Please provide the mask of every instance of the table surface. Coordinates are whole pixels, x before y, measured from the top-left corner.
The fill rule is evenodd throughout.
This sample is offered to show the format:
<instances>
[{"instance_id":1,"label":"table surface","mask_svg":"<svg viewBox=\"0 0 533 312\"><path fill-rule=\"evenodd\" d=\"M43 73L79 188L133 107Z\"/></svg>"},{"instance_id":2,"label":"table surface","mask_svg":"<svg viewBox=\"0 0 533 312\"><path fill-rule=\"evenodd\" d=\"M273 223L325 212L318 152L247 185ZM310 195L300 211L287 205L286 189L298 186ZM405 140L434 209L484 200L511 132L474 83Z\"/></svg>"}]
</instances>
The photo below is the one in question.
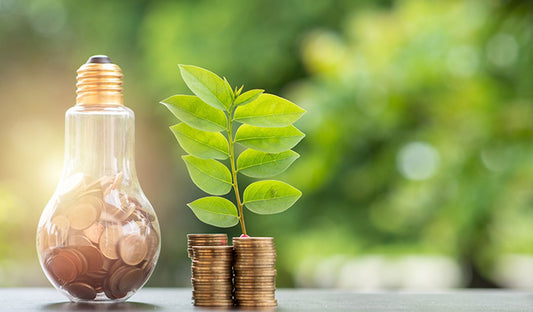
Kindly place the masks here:
<instances>
[{"instance_id":1,"label":"table surface","mask_svg":"<svg viewBox=\"0 0 533 312\"><path fill-rule=\"evenodd\" d=\"M405 311L413 312L420 311L431 312L444 311L448 312L493 311L533 311L533 292L500 290L463 290L444 292L418 293L410 292L392 292L364 293L352 291L313 289L281 289L276 292L279 306L274 311ZM77 304L68 302L64 296L52 288L0 288L0 311L7 311L181 311L209 311L210 309L198 308L191 305L191 288L146 288L142 289L125 303L115 304Z\"/></svg>"}]
</instances>

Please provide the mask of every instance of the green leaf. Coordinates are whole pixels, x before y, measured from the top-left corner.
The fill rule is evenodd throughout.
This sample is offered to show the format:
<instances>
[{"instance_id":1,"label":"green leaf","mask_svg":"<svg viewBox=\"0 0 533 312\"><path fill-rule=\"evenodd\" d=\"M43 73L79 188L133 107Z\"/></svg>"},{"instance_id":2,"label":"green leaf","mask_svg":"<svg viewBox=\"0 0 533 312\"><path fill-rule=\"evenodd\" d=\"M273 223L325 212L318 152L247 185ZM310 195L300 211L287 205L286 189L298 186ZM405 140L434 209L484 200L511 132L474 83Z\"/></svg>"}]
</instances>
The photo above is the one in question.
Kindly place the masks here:
<instances>
[{"instance_id":1,"label":"green leaf","mask_svg":"<svg viewBox=\"0 0 533 312\"><path fill-rule=\"evenodd\" d=\"M217 159L225 159L229 157L229 147L226 138L220 133L202 131L191 127L185 123L181 123L170 127L171 130L174 134L180 145L186 152L199 158L208 159L212 158Z\"/></svg>"},{"instance_id":2,"label":"green leaf","mask_svg":"<svg viewBox=\"0 0 533 312\"><path fill-rule=\"evenodd\" d=\"M186 155L182 157L187 167L190 176L194 183L203 191L212 195L222 195L226 194L231 190L232 184L232 179L231 174L227 167L215 160L211 159L203 159L190 155Z\"/></svg>"},{"instance_id":3,"label":"green leaf","mask_svg":"<svg viewBox=\"0 0 533 312\"><path fill-rule=\"evenodd\" d=\"M191 91L206 103L217 109L226 110L231 106L232 100L232 95L228 90L226 84L222 78L210 71L196 66L188 65L179 65L182 77L185 82Z\"/></svg>"},{"instance_id":4,"label":"green leaf","mask_svg":"<svg viewBox=\"0 0 533 312\"><path fill-rule=\"evenodd\" d=\"M253 183L246 188L243 194L244 205L251 211L260 214L275 214L286 210L294 204L302 195L301 191L284 182L273 180L266 180Z\"/></svg>"},{"instance_id":5,"label":"green leaf","mask_svg":"<svg viewBox=\"0 0 533 312\"><path fill-rule=\"evenodd\" d=\"M236 99L234 105L235 106L245 105L259 98L260 96L264 91L265 90L259 89L253 89L239 95ZM242 86L241 89L242 91Z\"/></svg>"},{"instance_id":6,"label":"green leaf","mask_svg":"<svg viewBox=\"0 0 533 312\"><path fill-rule=\"evenodd\" d=\"M227 91L231 96L232 102L235 98L235 95L232 88L231 87L231 86L226 78L226 77L223 78ZM231 106L231 103L230 104ZM229 106L228 107L229 109Z\"/></svg>"},{"instance_id":7,"label":"green leaf","mask_svg":"<svg viewBox=\"0 0 533 312\"><path fill-rule=\"evenodd\" d=\"M226 129L227 123L227 118L223 111L216 109L202 101L201 99L195 96L185 95L174 95L160 102L167 107L178 119L199 130L214 132L218 132Z\"/></svg>"},{"instance_id":8,"label":"green leaf","mask_svg":"<svg viewBox=\"0 0 533 312\"><path fill-rule=\"evenodd\" d=\"M239 221L237 209L232 202L222 197L211 196L209 197L204 197L187 204L191 209L199 220L207 224L219 227L230 227L236 225Z\"/></svg>"},{"instance_id":9,"label":"green leaf","mask_svg":"<svg viewBox=\"0 0 533 312\"><path fill-rule=\"evenodd\" d=\"M305 135L295 127L293 126L274 128L257 127L248 125L241 125L238 129L235 136L235 141L249 148L269 153L280 153L291 149L301 141Z\"/></svg>"},{"instance_id":10,"label":"green leaf","mask_svg":"<svg viewBox=\"0 0 533 312\"><path fill-rule=\"evenodd\" d=\"M251 101L248 105L241 106L237 108L234 115L234 119L242 123L262 127L280 127L290 125L299 119L306 111L295 104L283 98L270 94L262 94L255 101ZM236 101L242 96L251 91L248 91L240 96Z\"/></svg>"},{"instance_id":11,"label":"green leaf","mask_svg":"<svg viewBox=\"0 0 533 312\"><path fill-rule=\"evenodd\" d=\"M285 152L273 154L274 153L267 153L250 149L248 149L241 153L237 160L237 170L247 176L255 178L262 178L271 177L281 173L287 169L300 155L297 153L291 150Z\"/></svg>"},{"instance_id":12,"label":"green leaf","mask_svg":"<svg viewBox=\"0 0 533 312\"><path fill-rule=\"evenodd\" d=\"M236 85L235 90L234 94L237 96L239 96L241 93L243 89L244 85L240 85L242 86L238 89L236 88L238 88Z\"/></svg>"}]
</instances>

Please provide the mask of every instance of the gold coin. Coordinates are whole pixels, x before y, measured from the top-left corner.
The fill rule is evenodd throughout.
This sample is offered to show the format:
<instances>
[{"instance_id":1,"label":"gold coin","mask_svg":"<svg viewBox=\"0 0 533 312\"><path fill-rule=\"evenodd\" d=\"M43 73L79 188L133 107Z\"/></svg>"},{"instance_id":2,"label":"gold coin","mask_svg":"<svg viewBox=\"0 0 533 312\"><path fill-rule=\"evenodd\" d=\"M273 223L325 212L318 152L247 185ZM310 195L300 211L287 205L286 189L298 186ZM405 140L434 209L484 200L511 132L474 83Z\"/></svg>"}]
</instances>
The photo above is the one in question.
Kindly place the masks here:
<instances>
[{"instance_id":1,"label":"gold coin","mask_svg":"<svg viewBox=\"0 0 533 312\"><path fill-rule=\"evenodd\" d=\"M273 242L274 237L233 237L232 239L235 241L250 242L254 241Z\"/></svg>"},{"instance_id":2,"label":"gold coin","mask_svg":"<svg viewBox=\"0 0 533 312\"><path fill-rule=\"evenodd\" d=\"M121 291L119 287L120 282L124 274L127 272L128 268L124 266L121 266L113 272L109 278L109 282L108 286L111 293L115 298L121 298L127 295L127 292ZM104 286L105 288L105 283Z\"/></svg>"},{"instance_id":3,"label":"gold coin","mask_svg":"<svg viewBox=\"0 0 533 312\"><path fill-rule=\"evenodd\" d=\"M276 275L276 273L268 272L264 272L246 271L242 271L234 270L234 272L235 276L250 277L267 277L265 276L271 277L275 277Z\"/></svg>"},{"instance_id":4,"label":"gold coin","mask_svg":"<svg viewBox=\"0 0 533 312\"><path fill-rule=\"evenodd\" d=\"M96 298L96 292L94 288L90 285L85 283L79 282L75 282L77 283L72 283L68 285L65 287L68 292L73 296L79 299L88 300L92 300Z\"/></svg>"},{"instance_id":5,"label":"gold coin","mask_svg":"<svg viewBox=\"0 0 533 312\"><path fill-rule=\"evenodd\" d=\"M230 295L233 290L233 288L231 284L221 285L216 284L216 285L209 286L203 285L193 285L193 291L208 292L228 292L230 293Z\"/></svg>"},{"instance_id":6,"label":"gold coin","mask_svg":"<svg viewBox=\"0 0 533 312\"><path fill-rule=\"evenodd\" d=\"M276 261L275 259L250 259L244 260L240 259L242 260L235 260L234 263L235 266L247 266L251 267L264 268L268 267L273 268L275 267Z\"/></svg>"},{"instance_id":7,"label":"gold coin","mask_svg":"<svg viewBox=\"0 0 533 312\"><path fill-rule=\"evenodd\" d=\"M144 272L142 269L133 267L128 267L122 275L118 284L118 288L120 292L127 292L138 289L144 280Z\"/></svg>"},{"instance_id":8,"label":"gold coin","mask_svg":"<svg viewBox=\"0 0 533 312\"><path fill-rule=\"evenodd\" d=\"M192 294L193 298L198 298L207 300L208 299L216 300L216 299L220 300L224 299L229 300L227 299L232 300L232 290L230 289L222 291L214 290L201 290L193 289Z\"/></svg>"},{"instance_id":9,"label":"gold coin","mask_svg":"<svg viewBox=\"0 0 533 312\"><path fill-rule=\"evenodd\" d=\"M210 238L226 238L227 240L227 234L219 233L211 234L207 233L205 234L187 234L187 238L189 239L193 239Z\"/></svg>"},{"instance_id":10,"label":"gold coin","mask_svg":"<svg viewBox=\"0 0 533 312\"><path fill-rule=\"evenodd\" d=\"M192 259L192 263L201 265L204 264L204 265L215 264L213 265L220 264L224 265L228 264L232 264L234 258L230 255L226 255L220 254L222 255L213 255L203 256L197 255L200 257L195 257Z\"/></svg>"},{"instance_id":11,"label":"gold coin","mask_svg":"<svg viewBox=\"0 0 533 312\"><path fill-rule=\"evenodd\" d=\"M104 230L104 226L101 224L97 222L95 222L89 227L88 228L83 230L84 235L93 243L98 243L101 235Z\"/></svg>"},{"instance_id":12,"label":"gold coin","mask_svg":"<svg viewBox=\"0 0 533 312\"><path fill-rule=\"evenodd\" d=\"M221 261L217 260L213 261L205 261L193 260L192 262L192 266L199 267L223 267L232 266L232 262L230 261Z\"/></svg>"},{"instance_id":13,"label":"gold coin","mask_svg":"<svg viewBox=\"0 0 533 312\"><path fill-rule=\"evenodd\" d=\"M237 248L275 248L275 244L271 243L259 242L249 242L233 241L233 246Z\"/></svg>"},{"instance_id":14,"label":"gold coin","mask_svg":"<svg viewBox=\"0 0 533 312\"><path fill-rule=\"evenodd\" d=\"M206 283L203 284L193 283L193 289L201 291L202 290L221 291L230 291L230 293L233 289L233 285L230 283L213 283L211 286Z\"/></svg>"},{"instance_id":15,"label":"gold coin","mask_svg":"<svg viewBox=\"0 0 533 312\"><path fill-rule=\"evenodd\" d=\"M235 247L235 254L238 255L245 254L243 255L254 254L264 254L265 256L272 255L276 256L276 250L272 248L250 248L246 247L241 248L237 247L236 249Z\"/></svg>"},{"instance_id":16,"label":"gold coin","mask_svg":"<svg viewBox=\"0 0 533 312\"><path fill-rule=\"evenodd\" d=\"M256 292L252 294L239 294L235 291L235 299L239 301L246 300L252 301L267 300L274 300L275 298L274 291L270 294L260 294Z\"/></svg>"},{"instance_id":17,"label":"gold coin","mask_svg":"<svg viewBox=\"0 0 533 312\"><path fill-rule=\"evenodd\" d=\"M100 235L99 246L101 251L104 256L110 259L118 259L118 255L116 246L120 239L122 235L123 231L122 226L118 224L114 224L112 225L106 226L101 236Z\"/></svg>"},{"instance_id":18,"label":"gold coin","mask_svg":"<svg viewBox=\"0 0 533 312\"><path fill-rule=\"evenodd\" d=\"M90 240L86 237L82 235L73 235L69 237L68 241L68 245L71 246L92 246L92 244Z\"/></svg>"},{"instance_id":19,"label":"gold coin","mask_svg":"<svg viewBox=\"0 0 533 312\"><path fill-rule=\"evenodd\" d=\"M116 207L118 208L115 213L115 216L118 220L123 221L127 220L135 211L137 207L134 203L129 201L128 199L129 197L121 193L119 194L120 202L120 206Z\"/></svg>"},{"instance_id":20,"label":"gold coin","mask_svg":"<svg viewBox=\"0 0 533 312\"><path fill-rule=\"evenodd\" d=\"M114 261L110 261L114 263L110 266L109 271L112 274L122 267L127 266L120 260L116 260ZM105 257L104 259L106 259Z\"/></svg>"},{"instance_id":21,"label":"gold coin","mask_svg":"<svg viewBox=\"0 0 533 312\"><path fill-rule=\"evenodd\" d=\"M240 270L260 270L275 269L275 262L265 262L261 263L255 262L234 262L234 267L239 269Z\"/></svg>"},{"instance_id":22,"label":"gold coin","mask_svg":"<svg viewBox=\"0 0 533 312\"><path fill-rule=\"evenodd\" d=\"M118 298L114 296L113 292L111 291L110 280L111 279L106 279L104 280L103 289L104 293L108 298L113 300L118 299Z\"/></svg>"},{"instance_id":23,"label":"gold coin","mask_svg":"<svg viewBox=\"0 0 533 312\"><path fill-rule=\"evenodd\" d=\"M251 304L253 303L258 304L271 303L276 301L275 297L269 296L267 297L247 298L238 298L240 299L235 298L236 301L240 304Z\"/></svg>"},{"instance_id":24,"label":"gold coin","mask_svg":"<svg viewBox=\"0 0 533 312\"><path fill-rule=\"evenodd\" d=\"M227 282L231 283L231 278L227 278L213 279L206 282L206 281L202 279L198 279L197 277L194 277L190 280L194 283L207 283L211 284L212 283Z\"/></svg>"},{"instance_id":25,"label":"gold coin","mask_svg":"<svg viewBox=\"0 0 533 312\"><path fill-rule=\"evenodd\" d=\"M226 270L222 271L202 271L192 270L192 274L191 275L196 278L203 279L209 278L216 277L216 279L222 279L229 278L233 277L231 272Z\"/></svg>"},{"instance_id":26,"label":"gold coin","mask_svg":"<svg viewBox=\"0 0 533 312\"><path fill-rule=\"evenodd\" d=\"M232 252L233 248L232 246L193 246L193 248L199 250L197 251L214 252Z\"/></svg>"},{"instance_id":27,"label":"gold coin","mask_svg":"<svg viewBox=\"0 0 533 312\"><path fill-rule=\"evenodd\" d=\"M275 269L276 268L272 265L262 265L264 266L256 265L234 265L233 267L235 271L239 271L241 272L245 271L252 272L261 272L263 271Z\"/></svg>"},{"instance_id":28,"label":"gold coin","mask_svg":"<svg viewBox=\"0 0 533 312\"><path fill-rule=\"evenodd\" d=\"M78 230L83 230L87 228L95 222L99 217L101 212L102 206L101 200L96 197L92 196L86 196L81 198L77 201L75 205L71 206L67 213L71 228Z\"/></svg>"},{"instance_id":29,"label":"gold coin","mask_svg":"<svg viewBox=\"0 0 533 312\"><path fill-rule=\"evenodd\" d=\"M236 284L235 286L235 290L244 291L263 291L270 290L274 291L276 288L274 284L275 283L259 284L244 284L240 283L242 284Z\"/></svg>"},{"instance_id":30,"label":"gold coin","mask_svg":"<svg viewBox=\"0 0 533 312\"><path fill-rule=\"evenodd\" d=\"M207 264L197 265L199 264L192 265L191 268L195 269L198 271L214 271L212 270L219 271L230 271L232 270L232 266L231 263L230 263L223 265L219 264L215 265L216 264L211 265Z\"/></svg>"},{"instance_id":31,"label":"gold coin","mask_svg":"<svg viewBox=\"0 0 533 312\"><path fill-rule=\"evenodd\" d=\"M226 272L231 275L232 269L231 265L227 265L229 266L221 267L207 267L209 266L198 267L194 266L190 269L194 272L204 273L215 272Z\"/></svg>"},{"instance_id":32,"label":"gold coin","mask_svg":"<svg viewBox=\"0 0 533 312\"><path fill-rule=\"evenodd\" d=\"M235 289L235 295L252 296L260 296L274 294L275 292L275 287L269 287L267 288L257 288Z\"/></svg>"},{"instance_id":33,"label":"gold coin","mask_svg":"<svg viewBox=\"0 0 533 312\"><path fill-rule=\"evenodd\" d=\"M197 292L193 291L192 297L193 299L210 300L233 300L231 291L224 293L205 293Z\"/></svg>"},{"instance_id":34,"label":"gold coin","mask_svg":"<svg viewBox=\"0 0 533 312\"><path fill-rule=\"evenodd\" d=\"M145 238L139 235L135 234L131 234L122 238L119 243L119 250L120 256L124 263L128 264L133 266L138 264L145 258L148 251L148 246Z\"/></svg>"},{"instance_id":35,"label":"gold coin","mask_svg":"<svg viewBox=\"0 0 533 312\"><path fill-rule=\"evenodd\" d=\"M236 254L276 254L276 252L275 248L271 248L257 247L259 248L253 247L241 247L239 246L234 248Z\"/></svg>"},{"instance_id":36,"label":"gold coin","mask_svg":"<svg viewBox=\"0 0 533 312\"><path fill-rule=\"evenodd\" d=\"M239 255L234 257L234 262L237 263L259 263L257 264L266 263L275 263L277 259L276 259L275 255L274 257L264 257L259 255L255 255L243 256Z\"/></svg>"},{"instance_id":37,"label":"gold coin","mask_svg":"<svg viewBox=\"0 0 533 312\"><path fill-rule=\"evenodd\" d=\"M191 282L193 286L207 287L218 287L233 286L231 278L227 278L225 279L221 279L199 280L195 280L191 279Z\"/></svg>"},{"instance_id":38,"label":"gold coin","mask_svg":"<svg viewBox=\"0 0 533 312\"><path fill-rule=\"evenodd\" d=\"M273 241L273 238L268 239L254 238L248 238L236 239L234 237L232 241L234 246L252 246L256 247L258 246L267 247L271 247L275 245Z\"/></svg>"},{"instance_id":39,"label":"gold coin","mask_svg":"<svg viewBox=\"0 0 533 312\"><path fill-rule=\"evenodd\" d=\"M214 255L212 254L220 255L218 254L227 255L233 255L233 250L231 249L226 249L226 247L231 247L229 246L193 246L192 249L198 253L200 255ZM223 248L225 249L214 250L210 250L210 248Z\"/></svg>"},{"instance_id":40,"label":"gold coin","mask_svg":"<svg viewBox=\"0 0 533 312\"><path fill-rule=\"evenodd\" d=\"M213 271L224 272L230 272L232 271L232 267L231 264L227 264L229 265L219 266L197 266L195 265L190 267L195 271L202 272L209 272Z\"/></svg>"},{"instance_id":41,"label":"gold coin","mask_svg":"<svg viewBox=\"0 0 533 312\"><path fill-rule=\"evenodd\" d=\"M211 280L215 280L231 278L231 274L216 274L212 273L208 274L192 273L192 275L195 279L205 281Z\"/></svg>"},{"instance_id":42,"label":"gold coin","mask_svg":"<svg viewBox=\"0 0 533 312\"><path fill-rule=\"evenodd\" d=\"M229 255L222 254L218 255L206 255L197 254L191 259L194 261L198 261L196 262L201 263L214 262L212 261L231 263L233 262L233 256Z\"/></svg>"},{"instance_id":43,"label":"gold coin","mask_svg":"<svg viewBox=\"0 0 533 312\"><path fill-rule=\"evenodd\" d=\"M79 247L78 248L79 252L84 256L87 261L88 267L87 271L90 272L96 272L102 269L104 264L104 258L102 254L99 249L93 246L81 246Z\"/></svg>"},{"instance_id":44,"label":"gold coin","mask_svg":"<svg viewBox=\"0 0 533 312\"><path fill-rule=\"evenodd\" d=\"M233 307L234 303L233 300L211 300L196 299L194 300L194 304L195 306L212 307Z\"/></svg>"},{"instance_id":45,"label":"gold coin","mask_svg":"<svg viewBox=\"0 0 533 312\"><path fill-rule=\"evenodd\" d=\"M200 271L192 269L192 275L196 278L200 278L219 277L216 279L219 279L228 278L232 276L232 272L229 270L215 271L217 270L211 271Z\"/></svg>"},{"instance_id":46,"label":"gold coin","mask_svg":"<svg viewBox=\"0 0 533 312\"><path fill-rule=\"evenodd\" d=\"M71 248L63 250L71 255L73 260L78 267L78 269L79 275L83 275L87 273L88 271L88 264L87 260L83 254L77 249Z\"/></svg>"},{"instance_id":47,"label":"gold coin","mask_svg":"<svg viewBox=\"0 0 533 312\"><path fill-rule=\"evenodd\" d=\"M60 284L74 281L77 276L78 272L76 266L72 260L64 255L60 254L54 256L49 260L48 265L50 270L57 279Z\"/></svg>"},{"instance_id":48,"label":"gold coin","mask_svg":"<svg viewBox=\"0 0 533 312\"><path fill-rule=\"evenodd\" d=\"M257 251L247 249L245 250L236 250L234 255L238 258L240 258L244 259L252 257L261 258L276 258L277 254L275 251L255 250Z\"/></svg>"},{"instance_id":49,"label":"gold coin","mask_svg":"<svg viewBox=\"0 0 533 312\"><path fill-rule=\"evenodd\" d=\"M112 260L104 256L104 261L103 263L102 270L107 272L111 272L111 270L110 270L116 262L120 262L121 261L113 260Z\"/></svg>"},{"instance_id":50,"label":"gold coin","mask_svg":"<svg viewBox=\"0 0 533 312\"><path fill-rule=\"evenodd\" d=\"M237 302L237 306L244 307L276 307L277 305L277 300L268 300L260 302L254 301L241 301Z\"/></svg>"},{"instance_id":51,"label":"gold coin","mask_svg":"<svg viewBox=\"0 0 533 312\"><path fill-rule=\"evenodd\" d=\"M235 281L235 286L242 287L275 287L276 283L275 284L275 280L265 281L254 281L248 280L250 281L244 281L240 280L236 282Z\"/></svg>"},{"instance_id":52,"label":"gold coin","mask_svg":"<svg viewBox=\"0 0 533 312\"><path fill-rule=\"evenodd\" d=\"M100 198L104 195L103 194L100 188L96 189L97 188L91 188L93 189L88 189L82 192L78 195L79 197L88 196L94 196Z\"/></svg>"},{"instance_id":53,"label":"gold coin","mask_svg":"<svg viewBox=\"0 0 533 312\"><path fill-rule=\"evenodd\" d=\"M99 190L102 191L102 188L100 183L103 178L97 179L91 179L90 177L86 176L85 178L85 182L86 188L85 186L85 191Z\"/></svg>"},{"instance_id":54,"label":"gold coin","mask_svg":"<svg viewBox=\"0 0 533 312\"><path fill-rule=\"evenodd\" d=\"M192 293L195 298L200 298L200 297L204 298L227 299L231 299L232 297L232 292L231 290L227 291L208 291L210 292L205 291L193 290Z\"/></svg>"},{"instance_id":55,"label":"gold coin","mask_svg":"<svg viewBox=\"0 0 533 312\"><path fill-rule=\"evenodd\" d=\"M274 283L276 278L275 276L259 277L252 276L248 277L234 276L235 284L245 283L256 282L268 283L266 282Z\"/></svg>"},{"instance_id":56,"label":"gold coin","mask_svg":"<svg viewBox=\"0 0 533 312\"><path fill-rule=\"evenodd\" d=\"M107 277L107 272L103 271L100 271L96 272L90 272L88 273L83 277L77 280L80 282L84 282L90 285L94 288L99 292L103 290L100 288L102 288L104 284L104 282Z\"/></svg>"}]
</instances>

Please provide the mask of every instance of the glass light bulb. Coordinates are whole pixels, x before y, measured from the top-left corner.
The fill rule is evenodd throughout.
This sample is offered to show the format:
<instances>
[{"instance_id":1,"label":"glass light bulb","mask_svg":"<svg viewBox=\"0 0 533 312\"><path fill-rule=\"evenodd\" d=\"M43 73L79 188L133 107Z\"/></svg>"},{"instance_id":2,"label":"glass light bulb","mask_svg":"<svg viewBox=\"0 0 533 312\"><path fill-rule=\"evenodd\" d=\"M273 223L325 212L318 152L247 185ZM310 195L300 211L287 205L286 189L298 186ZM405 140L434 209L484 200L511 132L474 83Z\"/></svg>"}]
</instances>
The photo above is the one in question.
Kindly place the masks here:
<instances>
[{"instance_id":1,"label":"glass light bulb","mask_svg":"<svg viewBox=\"0 0 533 312\"><path fill-rule=\"evenodd\" d=\"M72 301L124 301L142 287L152 273L158 258L160 249L160 232L157 217L150 203L144 195L136 175L134 157L134 112L122 104L122 73L119 67L111 62L106 56L94 56L78 70L77 104L66 112L65 159L62 177L54 194L42 213L37 232L37 247L41 265L50 282Z\"/></svg>"}]
</instances>

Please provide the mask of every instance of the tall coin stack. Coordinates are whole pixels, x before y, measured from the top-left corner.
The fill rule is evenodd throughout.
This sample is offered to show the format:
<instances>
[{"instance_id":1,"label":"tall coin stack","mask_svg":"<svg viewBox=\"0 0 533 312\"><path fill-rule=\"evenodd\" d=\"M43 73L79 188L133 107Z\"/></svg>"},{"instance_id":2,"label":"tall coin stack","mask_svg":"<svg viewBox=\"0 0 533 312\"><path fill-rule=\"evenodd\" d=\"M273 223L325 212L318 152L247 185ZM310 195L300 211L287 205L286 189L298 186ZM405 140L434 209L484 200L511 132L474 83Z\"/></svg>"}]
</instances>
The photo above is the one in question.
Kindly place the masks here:
<instances>
[{"instance_id":1,"label":"tall coin stack","mask_svg":"<svg viewBox=\"0 0 533 312\"><path fill-rule=\"evenodd\" d=\"M234 303L232 295L233 289L232 276L233 250L233 246L192 246L193 255L192 260L192 276L193 294L192 298L195 306L212 307L233 307Z\"/></svg>"},{"instance_id":2,"label":"tall coin stack","mask_svg":"<svg viewBox=\"0 0 533 312\"><path fill-rule=\"evenodd\" d=\"M193 258L192 247L195 246L228 246L228 239L227 234L187 234L188 244L188 257L192 259Z\"/></svg>"},{"instance_id":3,"label":"tall coin stack","mask_svg":"<svg viewBox=\"0 0 533 312\"><path fill-rule=\"evenodd\" d=\"M234 296L237 306L244 307L273 307L277 306L277 301L275 298L275 278L277 272L275 268L276 254L273 237L233 237L233 245L235 254L234 259Z\"/></svg>"}]
</instances>

